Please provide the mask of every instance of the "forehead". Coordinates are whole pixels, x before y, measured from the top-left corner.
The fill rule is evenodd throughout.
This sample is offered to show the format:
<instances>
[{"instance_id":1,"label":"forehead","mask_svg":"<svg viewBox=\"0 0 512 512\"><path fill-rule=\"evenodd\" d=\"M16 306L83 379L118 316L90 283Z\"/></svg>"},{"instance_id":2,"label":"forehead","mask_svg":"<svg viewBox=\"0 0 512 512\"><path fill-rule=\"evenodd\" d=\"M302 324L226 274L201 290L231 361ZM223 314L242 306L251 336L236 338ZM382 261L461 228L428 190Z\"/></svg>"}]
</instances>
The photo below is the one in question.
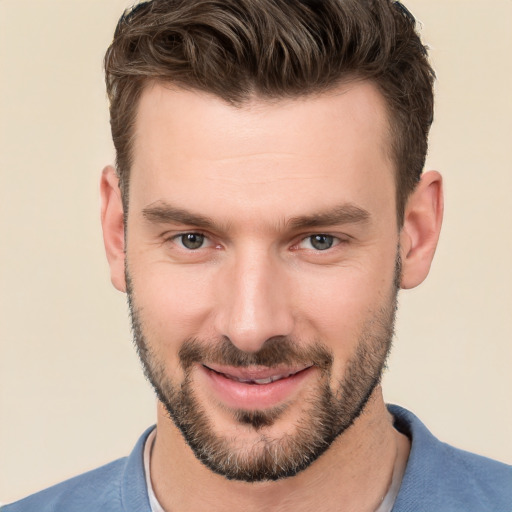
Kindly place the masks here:
<instances>
[{"instance_id":1,"label":"forehead","mask_svg":"<svg viewBox=\"0 0 512 512\"><path fill-rule=\"evenodd\" d=\"M320 195L323 201L353 201L351 195L358 193L363 201L377 194L394 203L394 178L390 152L389 133L385 102L375 86L367 82L353 82L323 95L270 101L254 98L238 108L208 94L154 83L145 89L139 103L134 134L133 161L130 191L130 204L139 201L141 208L159 200L196 201L204 208L213 207L212 196L236 206L275 209L278 204L291 215L304 213L293 210L318 200Z\"/></svg>"}]
</instances>

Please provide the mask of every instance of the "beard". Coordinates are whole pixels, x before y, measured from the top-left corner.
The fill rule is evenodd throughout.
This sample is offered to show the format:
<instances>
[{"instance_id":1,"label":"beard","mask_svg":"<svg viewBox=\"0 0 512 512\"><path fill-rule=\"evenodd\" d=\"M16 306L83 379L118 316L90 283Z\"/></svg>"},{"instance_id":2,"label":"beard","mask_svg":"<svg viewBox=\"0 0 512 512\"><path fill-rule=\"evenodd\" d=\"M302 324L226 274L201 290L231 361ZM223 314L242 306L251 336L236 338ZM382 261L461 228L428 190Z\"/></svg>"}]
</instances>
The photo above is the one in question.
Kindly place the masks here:
<instances>
[{"instance_id":1,"label":"beard","mask_svg":"<svg viewBox=\"0 0 512 512\"><path fill-rule=\"evenodd\" d=\"M323 454L339 436L349 428L364 410L373 391L380 382L393 338L400 270L400 261L397 257L393 290L388 302L370 314L361 329L354 354L345 364L343 376L333 376L333 354L321 341L315 340L305 343L286 337L274 337L267 340L258 352L250 353L241 351L226 336L216 340L187 339L182 342L178 357L184 377L180 384L173 383L168 374L164 359L160 357L150 339L146 338L141 310L135 303L131 280L127 267L126 272L127 293L135 344L146 376L167 412L198 460L212 471L229 479L250 482L276 480L293 476L305 469ZM305 399L293 405L301 410L292 428L282 432L277 438L268 431L287 411L287 405L261 410L228 410L237 424L253 431L255 438L249 441L216 431L214 422L196 392L193 379L193 369L196 364L206 365L210 363L231 367L261 366L265 367L313 365L320 371L319 383L308 391Z\"/></svg>"}]
</instances>

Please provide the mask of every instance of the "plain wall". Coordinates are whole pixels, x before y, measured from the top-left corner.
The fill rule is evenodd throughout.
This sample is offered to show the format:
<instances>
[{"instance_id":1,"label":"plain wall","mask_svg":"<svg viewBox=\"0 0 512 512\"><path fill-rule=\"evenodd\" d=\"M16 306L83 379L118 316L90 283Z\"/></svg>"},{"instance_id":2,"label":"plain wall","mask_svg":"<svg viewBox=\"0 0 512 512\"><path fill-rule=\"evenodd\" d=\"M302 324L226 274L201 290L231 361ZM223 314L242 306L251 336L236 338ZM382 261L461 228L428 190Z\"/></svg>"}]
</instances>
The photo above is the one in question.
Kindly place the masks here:
<instances>
[{"instance_id":1,"label":"plain wall","mask_svg":"<svg viewBox=\"0 0 512 512\"><path fill-rule=\"evenodd\" d=\"M154 422L154 398L141 373L131 342L125 297L112 288L101 241L98 189L101 167L113 161L102 72L102 57L127 0L0 0L0 502L7 502L128 453L144 428ZM512 8L511 0L412 0L404 2L423 24L422 32L438 75L436 90L437 109L427 167L441 171L445 178L446 212L443 233L430 277L420 288L402 293L395 346L384 380L385 400L411 408L439 438L461 447L512 463L512 217L511 210L512 178L511 152L512 140Z\"/></svg>"}]
</instances>

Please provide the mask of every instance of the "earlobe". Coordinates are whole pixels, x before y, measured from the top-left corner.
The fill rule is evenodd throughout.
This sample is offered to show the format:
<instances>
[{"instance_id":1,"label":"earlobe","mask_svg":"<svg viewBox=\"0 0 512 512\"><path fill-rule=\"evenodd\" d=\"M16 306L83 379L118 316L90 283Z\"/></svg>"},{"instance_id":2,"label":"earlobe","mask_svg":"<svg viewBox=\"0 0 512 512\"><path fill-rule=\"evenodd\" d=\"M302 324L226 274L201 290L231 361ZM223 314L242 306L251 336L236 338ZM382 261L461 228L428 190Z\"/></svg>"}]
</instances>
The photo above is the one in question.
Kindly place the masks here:
<instances>
[{"instance_id":1,"label":"earlobe","mask_svg":"<svg viewBox=\"0 0 512 512\"><path fill-rule=\"evenodd\" d=\"M125 292L126 288L124 268L125 264L124 216L122 200L118 178L115 170L112 166L108 166L102 172L100 188L101 198L101 219L104 243L111 274L111 280L114 286L119 290Z\"/></svg>"},{"instance_id":2,"label":"earlobe","mask_svg":"<svg viewBox=\"0 0 512 512\"><path fill-rule=\"evenodd\" d=\"M441 175L434 170L423 174L421 180L407 202L404 214L404 222L400 236L400 241L402 269L401 287L405 289L412 288L419 285L428 275L437 245L443 218L443 191Z\"/></svg>"}]
</instances>

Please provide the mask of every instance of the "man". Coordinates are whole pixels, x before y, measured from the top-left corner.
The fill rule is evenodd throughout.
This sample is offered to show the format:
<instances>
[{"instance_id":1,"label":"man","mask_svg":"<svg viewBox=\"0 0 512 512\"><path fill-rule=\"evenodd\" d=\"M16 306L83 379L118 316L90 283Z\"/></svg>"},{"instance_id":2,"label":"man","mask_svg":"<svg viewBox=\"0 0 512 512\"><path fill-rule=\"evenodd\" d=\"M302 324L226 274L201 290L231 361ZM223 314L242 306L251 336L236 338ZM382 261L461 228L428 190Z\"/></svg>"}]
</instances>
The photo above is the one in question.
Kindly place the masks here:
<instances>
[{"instance_id":1,"label":"man","mask_svg":"<svg viewBox=\"0 0 512 512\"><path fill-rule=\"evenodd\" d=\"M428 275L442 220L442 182L437 172L422 173L432 115L432 73L410 13L400 3L327 0L321 2L272 0L174 1L143 2L121 18L105 62L117 167L104 169L101 182L103 231L113 284L128 295L134 335L144 369L159 398L157 428L146 431L130 456L9 506L4 510L313 510L509 510L512 506L512 468L439 443L409 411L384 405L379 381L391 344L398 289L416 287Z\"/></svg>"}]
</instances>

